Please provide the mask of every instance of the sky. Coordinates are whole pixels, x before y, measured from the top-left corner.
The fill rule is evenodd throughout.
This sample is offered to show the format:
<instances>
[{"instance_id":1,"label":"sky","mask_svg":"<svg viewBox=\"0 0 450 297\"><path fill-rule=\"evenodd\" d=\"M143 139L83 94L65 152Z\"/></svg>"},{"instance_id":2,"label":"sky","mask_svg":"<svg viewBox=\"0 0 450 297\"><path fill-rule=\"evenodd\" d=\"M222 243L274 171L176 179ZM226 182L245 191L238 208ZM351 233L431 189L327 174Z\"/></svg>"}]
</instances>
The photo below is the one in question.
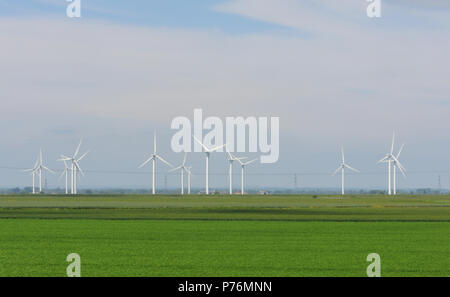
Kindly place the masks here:
<instances>
[{"instance_id":1,"label":"sky","mask_svg":"<svg viewBox=\"0 0 450 297\"><path fill-rule=\"evenodd\" d=\"M170 140L175 131L170 129L171 120L179 116L193 117L194 108L201 108L206 116L222 117L275 116L280 118L280 159L275 164L254 164L248 167L248 186L293 187L293 176L274 174L299 173L298 187L340 187L340 178L330 175L340 163L340 146L344 146L348 163L362 172L347 178L347 187L386 188L386 166L376 164L388 151L393 131L397 134L396 151L402 143L407 143L400 159L408 172L407 179L399 178L399 188L437 187L439 174L443 187L450 188L449 132L450 120L450 3L446 0L382 0L382 18L367 18L367 0L179 0L151 1L81 0L81 18L67 18L66 13L67 2L63 0L0 0L0 70L1 104L0 187L30 186L31 177L17 169L32 167L41 147L47 165L56 170L62 170L62 164L56 161L60 154L71 154L82 137L82 151L91 150L81 164L86 173L78 187L150 187L149 169L136 168L151 153L153 130L157 131L159 152L174 164L180 163L184 155L171 152ZM194 153L187 156L195 174L193 184L199 186L203 185L204 154ZM211 173L222 174L228 172L225 154L216 153L211 157ZM225 174L211 177L212 187L225 187L227 182ZM57 173L46 176L49 187L64 186ZM177 176L169 176L169 186L176 187L179 183ZM158 172L168 172L164 165L158 164ZM235 185L240 186L236 175Z\"/></svg>"}]
</instances>

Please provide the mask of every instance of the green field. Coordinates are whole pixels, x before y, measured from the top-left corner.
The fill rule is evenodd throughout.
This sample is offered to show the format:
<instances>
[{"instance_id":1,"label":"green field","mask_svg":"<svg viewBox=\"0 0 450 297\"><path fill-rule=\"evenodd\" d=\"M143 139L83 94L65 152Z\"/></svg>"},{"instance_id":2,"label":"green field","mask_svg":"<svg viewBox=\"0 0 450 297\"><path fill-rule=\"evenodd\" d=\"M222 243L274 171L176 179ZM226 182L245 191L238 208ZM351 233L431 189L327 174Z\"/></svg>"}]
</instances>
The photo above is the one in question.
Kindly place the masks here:
<instances>
[{"instance_id":1,"label":"green field","mask_svg":"<svg viewBox=\"0 0 450 297\"><path fill-rule=\"evenodd\" d=\"M374 196L255 196L235 197L221 196L130 196L0 196L0 276L64 276L68 263L64 261L68 254L75 252L81 255L82 276L365 276L367 255L374 252L381 256L382 276L450 276L450 196L400 196L396 197Z\"/></svg>"}]
</instances>

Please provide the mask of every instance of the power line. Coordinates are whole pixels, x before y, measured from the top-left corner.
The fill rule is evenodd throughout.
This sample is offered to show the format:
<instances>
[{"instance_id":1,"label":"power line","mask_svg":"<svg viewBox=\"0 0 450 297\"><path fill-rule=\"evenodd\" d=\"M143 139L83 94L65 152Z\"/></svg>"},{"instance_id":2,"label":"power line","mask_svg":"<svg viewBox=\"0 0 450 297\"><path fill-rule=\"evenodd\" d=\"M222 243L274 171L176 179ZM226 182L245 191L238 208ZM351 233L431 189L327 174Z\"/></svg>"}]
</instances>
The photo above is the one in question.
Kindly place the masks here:
<instances>
[{"instance_id":1,"label":"power line","mask_svg":"<svg viewBox=\"0 0 450 297\"><path fill-rule=\"evenodd\" d=\"M297 185L298 176L331 176L333 172L286 172L260 173L256 172L252 173L250 172L245 175L260 176L294 176L294 180ZM108 170L88 169L82 171L86 173L111 174L129 174L146 175L153 173L150 171L143 171L121 170ZM450 174L450 170L419 170L417 171L410 171L406 174ZM365 171L367 172L353 173L347 173L350 175L384 175L387 173L383 171ZM29 169L27 168L16 167L6 166L0 166L0 169L11 170L15 170L19 171ZM209 172L209 175L215 175L219 176L224 175L228 175L228 172ZM160 172L155 172L155 174L162 175L179 175L176 173L170 173L162 171ZM193 172L193 175L201 176L206 174L201 172ZM235 173L232 175L240 175L239 173Z\"/></svg>"}]
</instances>

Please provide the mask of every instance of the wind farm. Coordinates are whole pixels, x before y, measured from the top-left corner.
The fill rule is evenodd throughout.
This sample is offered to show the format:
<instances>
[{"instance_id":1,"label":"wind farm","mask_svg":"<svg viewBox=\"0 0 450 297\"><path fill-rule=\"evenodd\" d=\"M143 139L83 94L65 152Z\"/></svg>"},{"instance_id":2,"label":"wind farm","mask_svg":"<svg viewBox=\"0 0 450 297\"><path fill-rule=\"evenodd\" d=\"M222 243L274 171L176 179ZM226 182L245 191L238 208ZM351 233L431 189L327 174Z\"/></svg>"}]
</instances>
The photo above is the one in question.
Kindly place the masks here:
<instances>
[{"instance_id":1,"label":"wind farm","mask_svg":"<svg viewBox=\"0 0 450 297\"><path fill-rule=\"evenodd\" d=\"M165 184L160 194L173 194L178 193L182 195L201 194L210 195L211 181L215 184L222 184L217 191L217 186L214 186L213 194L226 194L233 195L237 194L242 195L248 194L246 190L246 167L252 164L258 165L258 171L249 174L254 182L254 176L261 175L261 170L269 166L256 162L262 159L253 153L252 159L248 156L239 156L225 144L215 145L205 144L205 140L192 136L193 140L201 146L202 152L184 152L182 162L176 167L159 153L157 148L156 129L153 133L153 153L137 168L140 169L151 163L151 185L150 190L153 195L157 195L157 176L162 176ZM62 193L73 195L79 194L79 177L86 177L85 171L81 167L80 162L88 155L89 151L79 155L83 140L80 140L73 154L69 157L61 154L57 161L64 166L60 171L59 180L64 180L64 187ZM385 193L390 196L399 194L397 174L399 170L401 174L406 180L406 169L400 161L401 155L405 148L404 143L395 151L396 135L394 131L388 152L376 164L387 164L387 188ZM339 193L343 196L349 192L346 182L346 172L353 179L356 174L365 177L367 187L371 187L371 180L365 176L372 174L367 168L361 171L349 165L345 158L344 149L342 145L340 154L341 160L338 168L333 172L332 176L340 175L340 182ZM31 185L30 190L32 194L43 193L43 172L56 173L44 165L42 150L41 149L33 168L20 170L31 174ZM224 156L227 162L227 173L219 174L215 172L210 177L210 158L212 153L218 156L219 161ZM203 172L200 166L187 165L188 155L197 156L205 155L205 168ZM270 193L270 187L262 185L253 184L250 191L254 194L261 192ZM179 174L179 186L173 185L171 190L167 188L167 177ZM192 175L204 176L203 190L196 179L195 191L192 192ZM233 179L239 175L240 179L240 186L238 191L233 188ZM93 172L97 174L103 172L107 175L108 171L87 169L88 173ZM314 188L304 183L302 193L308 194L308 188ZM123 174L149 174L141 171L136 172L130 170ZM240 168L240 173L233 173L233 167L236 163ZM157 161L166 166L157 171ZM400 188L400 194L411 192ZM324 193L338 193L331 189ZM287 174L297 177L297 173ZM167 155L171 153L166 151L162 155ZM354 187L349 193L355 193ZM287 192L279 191L278 193L282 194ZM227 179L221 178L226 175ZM382 194L383 190L377 192ZM83 189L82 194L87 190Z\"/></svg>"}]
</instances>

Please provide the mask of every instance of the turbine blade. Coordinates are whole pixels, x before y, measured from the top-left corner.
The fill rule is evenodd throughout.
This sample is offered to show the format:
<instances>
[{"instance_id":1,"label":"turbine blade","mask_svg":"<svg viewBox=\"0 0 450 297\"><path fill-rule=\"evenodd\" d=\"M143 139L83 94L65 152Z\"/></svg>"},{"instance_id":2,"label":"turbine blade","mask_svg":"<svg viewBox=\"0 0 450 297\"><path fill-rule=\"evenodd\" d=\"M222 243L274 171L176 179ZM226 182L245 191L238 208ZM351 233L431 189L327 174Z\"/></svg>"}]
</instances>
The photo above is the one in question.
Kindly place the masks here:
<instances>
[{"instance_id":1,"label":"turbine blade","mask_svg":"<svg viewBox=\"0 0 450 297\"><path fill-rule=\"evenodd\" d=\"M59 157L61 158L56 161L69 161L72 159L64 155L62 155Z\"/></svg>"},{"instance_id":2,"label":"turbine blade","mask_svg":"<svg viewBox=\"0 0 450 297\"><path fill-rule=\"evenodd\" d=\"M344 153L344 149L342 145L341 149L342 161L342 163L345 163Z\"/></svg>"},{"instance_id":3,"label":"turbine blade","mask_svg":"<svg viewBox=\"0 0 450 297\"><path fill-rule=\"evenodd\" d=\"M182 168L189 174L192 175L192 172L190 170L191 167L186 167Z\"/></svg>"},{"instance_id":4,"label":"turbine blade","mask_svg":"<svg viewBox=\"0 0 450 297\"><path fill-rule=\"evenodd\" d=\"M157 160L158 159L170 167L173 167L173 165L168 162L169 161L164 160L161 156L157 155L156 156Z\"/></svg>"},{"instance_id":5,"label":"turbine blade","mask_svg":"<svg viewBox=\"0 0 450 297\"><path fill-rule=\"evenodd\" d=\"M240 164L240 165L244 166L245 165L242 161L243 158L236 158L235 160L239 162Z\"/></svg>"},{"instance_id":6,"label":"turbine blade","mask_svg":"<svg viewBox=\"0 0 450 297\"><path fill-rule=\"evenodd\" d=\"M402 153L403 147L404 149L405 144L402 144L402 145L396 157L398 159L399 158L401 153Z\"/></svg>"},{"instance_id":7,"label":"turbine blade","mask_svg":"<svg viewBox=\"0 0 450 297\"><path fill-rule=\"evenodd\" d=\"M339 166L334 172L332 175L335 176L342 168L342 166Z\"/></svg>"},{"instance_id":8,"label":"turbine blade","mask_svg":"<svg viewBox=\"0 0 450 297\"><path fill-rule=\"evenodd\" d=\"M226 144L222 144L224 145L221 145L211 149L210 152L213 152L218 150L226 146Z\"/></svg>"},{"instance_id":9,"label":"turbine blade","mask_svg":"<svg viewBox=\"0 0 450 297\"><path fill-rule=\"evenodd\" d=\"M229 160L235 160L236 158L228 151L227 150L228 157L229 155Z\"/></svg>"},{"instance_id":10,"label":"turbine blade","mask_svg":"<svg viewBox=\"0 0 450 297\"><path fill-rule=\"evenodd\" d=\"M180 166L169 170L168 172L172 172L178 170L182 168L182 166Z\"/></svg>"},{"instance_id":11,"label":"turbine blade","mask_svg":"<svg viewBox=\"0 0 450 297\"><path fill-rule=\"evenodd\" d=\"M187 153L185 152L183 161L182 166L184 166L186 162L187 158Z\"/></svg>"},{"instance_id":12,"label":"turbine blade","mask_svg":"<svg viewBox=\"0 0 450 297\"><path fill-rule=\"evenodd\" d=\"M381 160L380 159L377 163L377 164L381 163L386 162L386 161L388 158L388 156L383 157Z\"/></svg>"},{"instance_id":13,"label":"turbine blade","mask_svg":"<svg viewBox=\"0 0 450 297\"><path fill-rule=\"evenodd\" d=\"M83 154L80 158L78 158L77 162L81 161L89 152L88 150L87 152Z\"/></svg>"},{"instance_id":14,"label":"turbine blade","mask_svg":"<svg viewBox=\"0 0 450 297\"><path fill-rule=\"evenodd\" d=\"M154 157L153 155L149 158L138 167L138 168L142 168L143 167L155 158Z\"/></svg>"},{"instance_id":15,"label":"turbine blade","mask_svg":"<svg viewBox=\"0 0 450 297\"><path fill-rule=\"evenodd\" d=\"M52 170L43 165L41 165L43 169L44 169L52 173L54 173L56 172Z\"/></svg>"},{"instance_id":16,"label":"turbine blade","mask_svg":"<svg viewBox=\"0 0 450 297\"><path fill-rule=\"evenodd\" d=\"M395 136L395 132L394 130L393 134L391 148L390 154L392 155L394 150Z\"/></svg>"},{"instance_id":17,"label":"turbine blade","mask_svg":"<svg viewBox=\"0 0 450 297\"><path fill-rule=\"evenodd\" d=\"M396 162L394 163L394 167L397 167L400 171L404 178L406 178L406 174L404 169L402 165Z\"/></svg>"},{"instance_id":18,"label":"turbine blade","mask_svg":"<svg viewBox=\"0 0 450 297\"><path fill-rule=\"evenodd\" d=\"M405 179L407 177L406 174L406 173L403 167L401 166L399 166L400 171Z\"/></svg>"},{"instance_id":19,"label":"turbine blade","mask_svg":"<svg viewBox=\"0 0 450 297\"><path fill-rule=\"evenodd\" d=\"M245 164L245 166L250 164L258 160L258 158L256 158L243 164L244 166Z\"/></svg>"},{"instance_id":20,"label":"turbine blade","mask_svg":"<svg viewBox=\"0 0 450 297\"><path fill-rule=\"evenodd\" d=\"M156 136L156 130L154 130L154 136L153 134L154 138L153 136L154 140L153 138L154 152L155 156L157 151Z\"/></svg>"},{"instance_id":21,"label":"turbine blade","mask_svg":"<svg viewBox=\"0 0 450 297\"><path fill-rule=\"evenodd\" d=\"M352 167L347 164L344 164L345 167L355 172L359 173L360 171Z\"/></svg>"},{"instance_id":22,"label":"turbine blade","mask_svg":"<svg viewBox=\"0 0 450 297\"><path fill-rule=\"evenodd\" d=\"M80 141L77 147L73 156L73 158L75 158L79 152L82 142L82 139L80 139Z\"/></svg>"},{"instance_id":23,"label":"turbine blade","mask_svg":"<svg viewBox=\"0 0 450 297\"><path fill-rule=\"evenodd\" d=\"M211 151L199 140L193 135L194 140L200 144L205 150L207 152Z\"/></svg>"},{"instance_id":24,"label":"turbine blade","mask_svg":"<svg viewBox=\"0 0 450 297\"><path fill-rule=\"evenodd\" d=\"M398 160L395 156L394 158L394 162L395 160L394 166L397 166L403 175L405 178L406 176L406 170L403 166Z\"/></svg>"},{"instance_id":25,"label":"turbine blade","mask_svg":"<svg viewBox=\"0 0 450 297\"><path fill-rule=\"evenodd\" d=\"M75 166L77 169L82 175L83 176L85 176L83 171L77 162L78 161L74 161Z\"/></svg>"}]
</instances>

